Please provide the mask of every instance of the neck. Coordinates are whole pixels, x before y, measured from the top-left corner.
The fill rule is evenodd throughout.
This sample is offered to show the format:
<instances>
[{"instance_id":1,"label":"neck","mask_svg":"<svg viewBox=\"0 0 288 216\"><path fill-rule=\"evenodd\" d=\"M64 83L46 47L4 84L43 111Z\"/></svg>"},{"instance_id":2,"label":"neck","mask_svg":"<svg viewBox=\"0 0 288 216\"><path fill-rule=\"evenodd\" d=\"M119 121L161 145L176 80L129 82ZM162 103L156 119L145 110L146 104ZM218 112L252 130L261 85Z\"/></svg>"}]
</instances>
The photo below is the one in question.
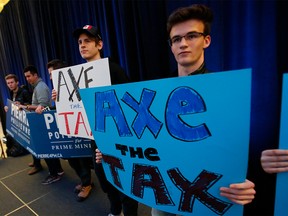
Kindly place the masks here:
<instances>
[{"instance_id":1,"label":"neck","mask_svg":"<svg viewBox=\"0 0 288 216\"><path fill-rule=\"evenodd\" d=\"M14 93L17 93L19 88L17 86L16 89L13 90Z\"/></svg>"},{"instance_id":2,"label":"neck","mask_svg":"<svg viewBox=\"0 0 288 216\"><path fill-rule=\"evenodd\" d=\"M88 62L90 62L101 59L101 56L99 55L97 55L93 57L88 59L84 59Z\"/></svg>"},{"instance_id":3,"label":"neck","mask_svg":"<svg viewBox=\"0 0 288 216\"><path fill-rule=\"evenodd\" d=\"M178 63L178 76L189 76L187 75L192 74L200 68L204 62L205 61L201 61L200 63L200 61L196 64L186 66L180 65Z\"/></svg>"},{"instance_id":4,"label":"neck","mask_svg":"<svg viewBox=\"0 0 288 216\"><path fill-rule=\"evenodd\" d=\"M37 79L34 79L36 80L32 83L30 84L34 86L35 84L36 86L36 82L37 84L40 79L40 77L37 77Z\"/></svg>"}]
</instances>

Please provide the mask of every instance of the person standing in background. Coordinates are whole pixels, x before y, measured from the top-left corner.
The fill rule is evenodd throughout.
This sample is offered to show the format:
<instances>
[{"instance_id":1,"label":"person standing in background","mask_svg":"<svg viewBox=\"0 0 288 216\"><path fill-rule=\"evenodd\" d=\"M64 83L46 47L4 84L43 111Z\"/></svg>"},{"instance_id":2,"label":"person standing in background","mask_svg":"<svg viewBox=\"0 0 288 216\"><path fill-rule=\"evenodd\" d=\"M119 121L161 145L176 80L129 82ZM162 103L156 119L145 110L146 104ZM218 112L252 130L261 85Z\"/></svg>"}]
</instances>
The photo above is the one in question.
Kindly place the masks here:
<instances>
[{"instance_id":1,"label":"person standing in background","mask_svg":"<svg viewBox=\"0 0 288 216\"><path fill-rule=\"evenodd\" d=\"M50 89L39 76L37 69L32 64L24 68L24 73L26 80L33 86L32 105L20 105L25 109L30 111L34 111L40 114L44 108L51 105ZM49 175L42 182L42 184L46 185L60 180L62 175L64 174L60 161L57 157L56 159L44 159L48 167L49 171ZM43 169L41 163L40 159L33 156L33 160L32 169L27 173L30 175L37 173ZM43 145L40 142L39 145Z\"/></svg>"},{"instance_id":2,"label":"person standing in background","mask_svg":"<svg viewBox=\"0 0 288 216\"><path fill-rule=\"evenodd\" d=\"M98 141L92 141L92 151L93 160L96 176L98 177L102 190L107 194L110 204L110 212L108 216L122 216L122 209L125 216L138 216L138 202L131 198L121 192L110 183L106 178L103 167L101 162L96 163L95 153L96 147L97 149L96 142ZM91 25L86 25L82 28L76 29L73 33L74 38L77 40L80 54L82 58L89 62L101 59L101 53L103 46L103 42L98 28ZM116 64L109 60L110 75L112 84L116 84L127 83L129 80L124 71L120 66ZM57 93L54 89L52 95L52 99L56 99Z\"/></svg>"},{"instance_id":3,"label":"person standing in background","mask_svg":"<svg viewBox=\"0 0 288 216\"><path fill-rule=\"evenodd\" d=\"M18 77L14 74L9 74L5 76L6 83L8 88L9 88L10 98L16 105L26 105L31 104L32 98L31 94L25 89L21 87L19 87L19 82ZM4 108L5 112L9 111L8 110L8 108L6 105Z\"/></svg>"},{"instance_id":4,"label":"person standing in background","mask_svg":"<svg viewBox=\"0 0 288 216\"><path fill-rule=\"evenodd\" d=\"M69 164L74 170L80 179L80 183L76 185L75 189L74 187L74 192L77 193L77 201L83 201L87 198L88 198L92 189L94 185L91 179L91 167L92 161L91 157L77 157L73 158L69 158L67 159ZM51 81L52 79L52 71L55 70L62 68L67 67L67 64L61 60L57 59L55 59L48 62L47 67L50 77Z\"/></svg>"},{"instance_id":5,"label":"person standing in background","mask_svg":"<svg viewBox=\"0 0 288 216\"><path fill-rule=\"evenodd\" d=\"M95 153L97 140L93 141L93 160L96 174L99 180L102 189L107 195L110 202L110 209L111 213L107 216L118 216L122 215L122 209L125 216L136 216L138 209L138 202L124 194L115 188L106 178L103 167L101 163L96 163ZM97 60L102 58L101 53L103 46L103 42L99 31L95 26L87 25L82 28L76 29L73 33L74 38L78 40L79 51L82 58L89 62ZM111 84L118 84L130 82L124 71L120 66L108 60L110 70Z\"/></svg>"},{"instance_id":6,"label":"person standing in background","mask_svg":"<svg viewBox=\"0 0 288 216\"><path fill-rule=\"evenodd\" d=\"M19 86L19 81L18 77L14 74L9 74L5 76L6 83L8 88L9 88L10 98L8 99L12 100L13 104L18 105L26 105L31 104L32 98L32 96L30 92L23 88ZM6 148L7 146L6 152L8 156L12 156L14 157L26 154L29 152L23 147L10 135L5 131L6 129L4 131L6 138ZM8 106L4 107L5 112L8 112Z\"/></svg>"}]
</instances>

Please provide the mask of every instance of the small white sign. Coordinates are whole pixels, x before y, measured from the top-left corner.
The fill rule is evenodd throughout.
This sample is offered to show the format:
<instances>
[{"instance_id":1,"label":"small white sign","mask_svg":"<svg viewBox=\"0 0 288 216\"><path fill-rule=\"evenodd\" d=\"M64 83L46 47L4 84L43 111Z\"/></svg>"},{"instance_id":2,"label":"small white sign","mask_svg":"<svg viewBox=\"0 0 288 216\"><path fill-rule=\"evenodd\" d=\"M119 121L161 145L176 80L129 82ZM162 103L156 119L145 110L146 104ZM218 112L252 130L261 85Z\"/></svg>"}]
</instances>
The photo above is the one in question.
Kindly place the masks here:
<instances>
[{"instance_id":1,"label":"small white sign","mask_svg":"<svg viewBox=\"0 0 288 216\"><path fill-rule=\"evenodd\" d=\"M54 88L57 92L57 97L55 102L57 111L57 119L59 127L59 132L64 135L93 139L93 136L91 130L81 97L78 89L86 88L102 86L107 86L111 85L111 81L109 69L108 58L104 58L95 61L64 68L59 69L52 72L52 77Z\"/></svg>"}]
</instances>

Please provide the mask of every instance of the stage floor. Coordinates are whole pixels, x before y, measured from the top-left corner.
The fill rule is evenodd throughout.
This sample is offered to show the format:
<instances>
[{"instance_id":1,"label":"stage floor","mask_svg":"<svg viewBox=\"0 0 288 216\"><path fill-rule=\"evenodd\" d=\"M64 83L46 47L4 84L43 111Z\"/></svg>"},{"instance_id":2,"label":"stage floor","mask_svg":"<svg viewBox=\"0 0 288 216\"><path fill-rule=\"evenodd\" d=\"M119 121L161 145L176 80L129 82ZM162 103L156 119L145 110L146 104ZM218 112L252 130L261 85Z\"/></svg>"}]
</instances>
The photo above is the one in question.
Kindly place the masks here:
<instances>
[{"instance_id":1,"label":"stage floor","mask_svg":"<svg viewBox=\"0 0 288 216\"><path fill-rule=\"evenodd\" d=\"M85 201L81 202L76 202L76 195L73 191L74 187L80 182L74 171L69 165L67 161L61 159L61 163L65 173L61 180L50 185L42 185L41 182L48 174L48 170L45 161L41 160L42 165L44 169L43 171L34 175L30 176L27 173L30 168L27 164L32 161L32 155L26 155L24 156L16 157L0 158L0 215L8 215L17 216L23 215L27 216L34 215L50 215L66 215L73 216L80 215L107 216L109 212L109 203L106 194L102 192L97 180L96 175L92 169L92 178L95 185L90 196ZM138 215L141 216L149 216L151 211L149 207L139 204Z\"/></svg>"}]
</instances>

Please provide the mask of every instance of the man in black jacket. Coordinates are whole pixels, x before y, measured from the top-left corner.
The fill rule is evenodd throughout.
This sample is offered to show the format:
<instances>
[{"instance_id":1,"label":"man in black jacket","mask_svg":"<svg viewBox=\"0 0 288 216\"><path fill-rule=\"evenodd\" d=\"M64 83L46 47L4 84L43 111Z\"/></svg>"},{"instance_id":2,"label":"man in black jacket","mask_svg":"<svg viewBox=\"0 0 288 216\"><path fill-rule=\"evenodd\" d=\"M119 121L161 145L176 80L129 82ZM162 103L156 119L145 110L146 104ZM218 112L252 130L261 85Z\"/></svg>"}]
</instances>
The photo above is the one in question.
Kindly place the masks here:
<instances>
[{"instance_id":1,"label":"man in black jacket","mask_svg":"<svg viewBox=\"0 0 288 216\"><path fill-rule=\"evenodd\" d=\"M32 95L25 89L21 87L19 87L19 83L18 78L15 74L9 74L5 76L6 83L10 91L10 98L14 103L15 104L27 105L31 104L32 99ZM4 108L6 112L8 111L8 107L6 105Z\"/></svg>"},{"instance_id":2,"label":"man in black jacket","mask_svg":"<svg viewBox=\"0 0 288 216\"><path fill-rule=\"evenodd\" d=\"M8 88L9 88L10 97L9 99L13 101L14 104L19 105L26 105L31 104L32 98L32 94L27 90L25 88L19 87L19 82L18 77L14 74L9 74L5 76L6 83ZM4 132L7 140L6 145L7 149L6 152L8 156L13 156L13 157L21 155L26 154L28 153L26 149L24 148L13 139L10 135L6 133L6 128L4 128ZM5 113L6 112L8 111L8 106L4 106Z\"/></svg>"},{"instance_id":3,"label":"man in black jacket","mask_svg":"<svg viewBox=\"0 0 288 216\"><path fill-rule=\"evenodd\" d=\"M115 216L122 215L122 208L124 215L130 216L136 216L138 208L138 202L127 196L118 190L107 180L101 163L94 164L95 168L95 172L98 178L102 189L107 195L110 202L110 212L109 216ZM87 25L82 28L76 29L73 33L74 38L77 39L80 54L82 58L89 62L101 59L101 53L103 46L103 42L99 32L98 28L90 25ZM123 69L118 65L114 63L109 60L110 75L112 84L117 84L126 83L129 81ZM81 191L78 195L79 198L85 198L89 195L91 190L91 186L89 184L88 186L82 185ZM96 143L92 140L93 152L93 161L95 162L95 156L94 152L96 147ZM55 90L52 94L52 99L56 99L57 93Z\"/></svg>"},{"instance_id":4,"label":"man in black jacket","mask_svg":"<svg viewBox=\"0 0 288 216\"><path fill-rule=\"evenodd\" d=\"M118 190L107 180L101 163L97 163L99 164L95 164L95 172L98 178L100 183L103 190L107 195L110 202L110 212L109 216L122 215L122 207L124 215L137 216L138 202L127 196ZM98 28L90 25L87 25L82 28L77 29L73 32L73 36L78 40L79 51L82 58L89 62L96 60L101 59L101 53L103 46L103 42ZM123 69L118 65L114 63L109 60L110 75L111 79L111 84L127 83L128 79ZM95 154L93 154L93 160L95 163ZM91 145L95 148L96 148L96 145Z\"/></svg>"}]
</instances>

